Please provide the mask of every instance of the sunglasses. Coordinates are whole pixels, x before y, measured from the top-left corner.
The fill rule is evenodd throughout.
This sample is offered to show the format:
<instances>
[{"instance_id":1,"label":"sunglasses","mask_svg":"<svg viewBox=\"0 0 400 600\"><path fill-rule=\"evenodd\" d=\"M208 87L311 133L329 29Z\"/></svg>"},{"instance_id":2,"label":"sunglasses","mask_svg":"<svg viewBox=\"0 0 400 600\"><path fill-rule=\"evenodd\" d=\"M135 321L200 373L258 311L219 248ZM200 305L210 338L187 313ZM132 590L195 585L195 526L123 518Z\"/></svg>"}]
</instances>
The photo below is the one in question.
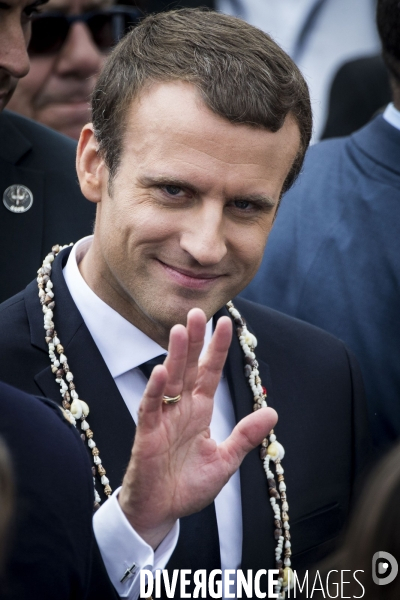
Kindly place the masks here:
<instances>
[{"instance_id":1,"label":"sunglasses","mask_svg":"<svg viewBox=\"0 0 400 600\"><path fill-rule=\"evenodd\" d=\"M28 50L30 56L55 54L60 51L67 38L71 26L76 22L84 22L89 29L94 42L100 51L109 51L127 32L133 26L137 24L143 15L139 9L127 6L114 6L107 9L93 11L77 15L64 15L55 12L36 15L32 21L31 37Z\"/></svg>"}]
</instances>

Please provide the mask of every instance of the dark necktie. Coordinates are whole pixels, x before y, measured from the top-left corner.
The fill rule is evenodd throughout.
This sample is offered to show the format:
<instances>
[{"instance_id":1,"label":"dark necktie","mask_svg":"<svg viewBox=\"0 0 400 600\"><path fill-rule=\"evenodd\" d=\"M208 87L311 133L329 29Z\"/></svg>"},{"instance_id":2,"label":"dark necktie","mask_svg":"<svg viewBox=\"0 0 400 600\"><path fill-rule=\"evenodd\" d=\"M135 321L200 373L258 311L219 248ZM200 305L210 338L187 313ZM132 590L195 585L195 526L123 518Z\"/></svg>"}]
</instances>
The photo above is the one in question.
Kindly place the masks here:
<instances>
[{"instance_id":1,"label":"dark necktie","mask_svg":"<svg viewBox=\"0 0 400 600\"><path fill-rule=\"evenodd\" d=\"M162 354L142 364L137 367L140 369L147 379L149 379L151 374L154 367L158 365L163 364L166 357L166 354Z\"/></svg>"},{"instance_id":2,"label":"dark necktie","mask_svg":"<svg viewBox=\"0 0 400 600\"><path fill-rule=\"evenodd\" d=\"M221 568L220 559L219 540L217 523L214 503L212 503L199 512L180 519L180 534L177 546L167 566L168 570L183 568L190 565L192 572L201 569L205 569L209 572L214 569ZM166 357L165 354L156 357L140 365L139 368L148 379L154 367L159 364L163 364ZM184 561L184 567L181 562Z\"/></svg>"}]
</instances>

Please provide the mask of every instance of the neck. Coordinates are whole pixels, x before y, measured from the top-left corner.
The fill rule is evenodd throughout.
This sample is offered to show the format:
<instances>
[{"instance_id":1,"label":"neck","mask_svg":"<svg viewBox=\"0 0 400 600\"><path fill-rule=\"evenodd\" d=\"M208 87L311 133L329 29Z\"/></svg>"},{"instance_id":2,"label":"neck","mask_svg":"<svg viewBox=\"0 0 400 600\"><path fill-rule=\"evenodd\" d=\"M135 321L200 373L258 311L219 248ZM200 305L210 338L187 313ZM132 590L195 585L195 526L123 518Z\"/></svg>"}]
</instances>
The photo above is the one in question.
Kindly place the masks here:
<instances>
[{"instance_id":1,"label":"neck","mask_svg":"<svg viewBox=\"0 0 400 600\"><path fill-rule=\"evenodd\" d=\"M163 348L168 350L170 328L155 322L146 316L140 308L134 303L132 299L119 284L113 275L103 257L101 251L96 242L96 237L95 237L88 251L78 265L81 274L87 284L97 296L122 316Z\"/></svg>"}]
</instances>

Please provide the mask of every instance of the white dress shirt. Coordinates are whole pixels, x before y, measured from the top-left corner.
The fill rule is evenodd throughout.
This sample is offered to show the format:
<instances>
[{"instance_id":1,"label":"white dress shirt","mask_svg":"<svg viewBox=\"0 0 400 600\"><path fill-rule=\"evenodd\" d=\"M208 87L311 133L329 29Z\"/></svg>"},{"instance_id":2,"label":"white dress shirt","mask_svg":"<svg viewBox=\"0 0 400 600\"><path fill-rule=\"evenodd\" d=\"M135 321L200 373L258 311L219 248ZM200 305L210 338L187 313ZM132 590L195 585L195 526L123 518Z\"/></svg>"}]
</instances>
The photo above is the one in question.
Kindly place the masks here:
<instances>
[{"instance_id":1,"label":"white dress shirt","mask_svg":"<svg viewBox=\"0 0 400 600\"><path fill-rule=\"evenodd\" d=\"M393 103L389 103L389 104L386 108L383 114L383 118L390 124L397 129L400 130L400 111L395 108Z\"/></svg>"},{"instance_id":2,"label":"white dress shirt","mask_svg":"<svg viewBox=\"0 0 400 600\"><path fill-rule=\"evenodd\" d=\"M75 243L63 272L67 286L75 303L108 368L135 423L138 409L147 381L138 366L166 351L99 298L86 283L77 267L89 248L93 238L89 236ZM173 552L179 536L178 522L155 551L134 531L122 511L118 502L119 489L96 511L93 522L95 535L110 578L119 595L133 600L139 596L139 573L142 568L153 570L164 568ZM237 569L241 562L242 536L242 522L239 472L236 472L217 497L215 504L220 543L221 569ZM211 435L219 444L227 438L235 425L235 416L226 379L222 377L216 392L211 425ZM212 320L207 325L203 353L207 347L212 337ZM132 577L121 583L122 575L135 563L137 567ZM103 457L106 465L107 457Z\"/></svg>"}]
</instances>

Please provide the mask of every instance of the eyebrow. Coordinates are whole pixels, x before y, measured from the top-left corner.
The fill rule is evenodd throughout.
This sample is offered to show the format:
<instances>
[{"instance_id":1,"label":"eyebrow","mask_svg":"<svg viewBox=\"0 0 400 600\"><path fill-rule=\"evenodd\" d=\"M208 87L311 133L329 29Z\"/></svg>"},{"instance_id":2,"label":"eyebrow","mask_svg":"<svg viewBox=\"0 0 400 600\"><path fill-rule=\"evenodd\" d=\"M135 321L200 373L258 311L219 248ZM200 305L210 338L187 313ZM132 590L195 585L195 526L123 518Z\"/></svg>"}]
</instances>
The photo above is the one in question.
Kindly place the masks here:
<instances>
[{"instance_id":1,"label":"eyebrow","mask_svg":"<svg viewBox=\"0 0 400 600\"><path fill-rule=\"evenodd\" d=\"M176 177L168 176L141 176L139 182L146 187L165 185L171 185L188 189L194 193L199 194L200 190L195 186L187 181ZM264 205L265 208L273 209L277 204L268 194L244 194L241 194L227 197L228 200L233 201L247 201Z\"/></svg>"}]
</instances>

